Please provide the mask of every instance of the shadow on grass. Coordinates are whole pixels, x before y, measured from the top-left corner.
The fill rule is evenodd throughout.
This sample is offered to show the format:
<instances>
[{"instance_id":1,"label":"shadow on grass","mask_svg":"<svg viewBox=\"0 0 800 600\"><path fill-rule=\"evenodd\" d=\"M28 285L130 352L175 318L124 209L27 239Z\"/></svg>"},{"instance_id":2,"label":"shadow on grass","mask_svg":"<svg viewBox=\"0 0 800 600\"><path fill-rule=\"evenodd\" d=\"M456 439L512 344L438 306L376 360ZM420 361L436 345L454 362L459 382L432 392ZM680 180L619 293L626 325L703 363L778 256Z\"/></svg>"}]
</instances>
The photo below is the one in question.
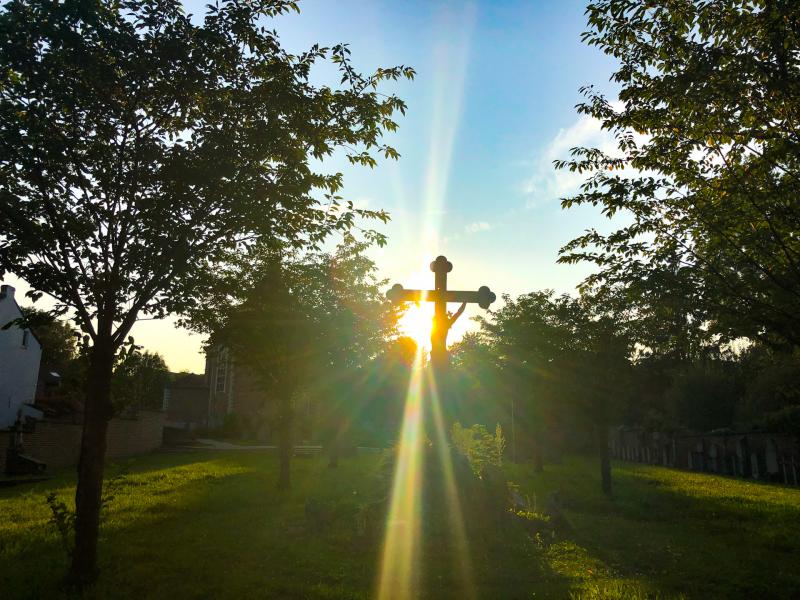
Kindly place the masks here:
<instances>
[{"instance_id":1,"label":"shadow on grass","mask_svg":"<svg viewBox=\"0 0 800 600\"><path fill-rule=\"evenodd\" d=\"M576 578L589 582L605 579L626 579L638 582L642 588L661 595L712 598L738 597L783 598L800 596L800 573L796 567L796 557L800 549L800 491L654 467L618 465L614 472L615 496L612 501L603 497L593 461L578 460L564 467L552 466L542 475L530 478L533 488L541 494L546 490L560 489L565 499L565 508L574 530L561 545L552 551L551 562L561 562L564 572L572 569ZM589 574L575 572L575 564L581 564Z\"/></svg>"},{"instance_id":2,"label":"shadow on grass","mask_svg":"<svg viewBox=\"0 0 800 600\"><path fill-rule=\"evenodd\" d=\"M338 470L327 470L324 461L299 459L293 462L293 490L276 493L277 461L266 455L214 453L201 456L156 456L132 465L129 478L120 486L103 527L100 545L101 577L85 598L370 598L374 592L383 535L365 535L352 519L342 519L321 532L310 531L305 517L306 501L311 497L358 507L375 500L379 490L379 465L376 456L343 460ZM20 546L9 545L0 554L0 565L15 565L0 577L0 585L8 598L59 597L58 585L67 563L52 527L46 524L47 508L42 499L49 488L43 488L23 499L23 503L40 502L38 523L12 532ZM476 568L477 597L523 598L538 590L549 590L545 597L565 597L568 590L563 580L548 570L532 543L517 539L492 539L474 552L486 558ZM426 554L426 567L432 577L419 597L459 597L446 543L430 540L433 551Z\"/></svg>"}]
</instances>

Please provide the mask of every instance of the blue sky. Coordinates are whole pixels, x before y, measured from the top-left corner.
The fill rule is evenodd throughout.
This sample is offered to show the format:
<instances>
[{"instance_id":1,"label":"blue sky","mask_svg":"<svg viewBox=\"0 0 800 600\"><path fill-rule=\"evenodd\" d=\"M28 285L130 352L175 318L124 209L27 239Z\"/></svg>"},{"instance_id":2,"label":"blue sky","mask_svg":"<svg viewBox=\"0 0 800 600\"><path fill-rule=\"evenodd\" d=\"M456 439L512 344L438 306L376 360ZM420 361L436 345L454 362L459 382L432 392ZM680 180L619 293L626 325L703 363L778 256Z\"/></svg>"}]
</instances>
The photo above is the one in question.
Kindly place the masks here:
<instances>
[{"instance_id":1,"label":"blue sky","mask_svg":"<svg viewBox=\"0 0 800 600\"><path fill-rule=\"evenodd\" d=\"M591 211L562 212L556 199L576 182L574 176L554 174L550 161L576 143L597 142L602 138L592 125L580 120L574 109L580 85L591 83L608 92L612 62L596 50L579 43L584 26L583 1L475 2L379 2L341 1L302 1L303 14L284 17L276 25L287 47L300 49L315 41L327 44L349 41L356 64L366 71L379 65L408 64L417 70L417 79L393 88L408 104L408 112L390 141L403 156L398 163L382 162L377 169L350 169L335 161L329 166L345 170L345 196L370 206L385 208L393 215L387 249L374 255L384 275L402 281L440 252L446 254L456 265L451 279L465 286L486 283L496 290L513 294L546 287L568 291L584 276L587 269L554 265L559 246L597 220Z\"/></svg>"},{"instance_id":2,"label":"blue sky","mask_svg":"<svg viewBox=\"0 0 800 600\"><path fill-rule=\"evenodd\" d=\"M596 49L580 44L580 33L585 30L584 0L483 1L301 0L301 13L282 16L273 23L287 49L298 52L313 44L349 43L356 66L364 71L397 64L411 65L417 72L417 79L390 87L408 103L407 115L399 118L400 131L386 139L403 155L398 162L381 161L376 169L350 167L340 157L325 164L324 168L345 172L344 196L363 206L388 209L393 221L382 230L390 237L387 247L372 252L382 276L410 287L433 284L427 265L437 254L444 254L455 264L449 280L453 288L472 289L488 284L495 292L515 295L546 287L569 292L588 272L588 266L555 265L559 247L588 227L601 225L601 218L590 209L561 211L558 198L574 190L581 178L552 171L551 160L565 156L571 145L608 145L596 122L578 116L573 107L580 100L579 87L590 83L613 97L613 86L608 82L614 64ZM202 371L201 338L175 329L171 320L139 322L133 332L138 344L164 355L171 369ZM480 309L471 306L459 323L461 332ZM188 2L188 11L201 14L204 2ZM10 283L25 291L24 283L12 279Z\"/></svg>"}]
</instances>

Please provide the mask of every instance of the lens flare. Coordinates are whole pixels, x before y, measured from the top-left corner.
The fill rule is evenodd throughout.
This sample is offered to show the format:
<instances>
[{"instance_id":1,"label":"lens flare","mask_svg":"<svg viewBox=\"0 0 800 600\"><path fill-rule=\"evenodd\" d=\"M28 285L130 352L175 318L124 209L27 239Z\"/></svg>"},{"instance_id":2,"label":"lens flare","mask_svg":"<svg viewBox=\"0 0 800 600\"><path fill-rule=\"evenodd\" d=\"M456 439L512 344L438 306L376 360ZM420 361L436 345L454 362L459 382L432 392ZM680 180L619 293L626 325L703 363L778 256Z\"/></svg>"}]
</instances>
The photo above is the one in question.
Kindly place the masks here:
<instances>
[{"instance_id":1,"label":"lens flare","mask_svg":"<svg viewBox=\"0 0 800 600\"><path fill-rule=\"evenodd\" d=\"M429 302L423 302L425 303L413 304L405 311L398 324L401 334L413 338L417 344L418 348L429 351L431 344L431 334L434 309L433 304Z\"/></svg>"},{"instance_id":2,"label":"lens flare","mask_svg":"<svg viewBox=\"0 0 800 600\"><path fill-rule=\"evenodd\" d=\"M442 477L441 485L447 502L449 519L448 528L453 551L451 555L454 562L455 570L459 577L460 591L459 597L470 598L475 598L475 589L472 578L472 567L462 508L454 475L451 457L438 388L432 369L427 369L428 383L427 389L433 423L434 443L440 462Z\"/></svg>"},{"instance_id":3,"label":"lens flare","mask_svg":"<svg viewBox=\"0 0 800 600\"><path fill-rule=\"evenodd\" d=\"M451 535L461 596L472 599L474 593L464 521L453 472L437 386L429 377L430 369L425 367L425 356L430 347L433 306L425 302L409 308L399 325L402 333L416 339L418 349L407 392L401 434L396 448L395 467L376 593L379 600L416 598L421 591L422 505L426 435L430 435L441 464L442 482L428 482L443 487L448 507L448 529ZM410 258L424 267L420 272L427 284L431 275L427 266L432 257L444 250L441 228L454 146L461 116L471 37L476 17L476 3L468 2L457 12L444 12L439 32L452 31L452 35L443 36L434 47L433 96L431 106L430 140L422 207L415 206L413 211L422 216L422 223L409 218L403 242L418 253ZM402 207L409 204L405 194L398 188ZM433 424L424 423L428 413Z\"/></svg>"},{"instance_id":4,"label":"lens flare","mask_svg":"<svg viewBox=\"0 0 800 600\"><path fill-rule=\"evenodd\" d=\"M421 509L420 503L423 483L424 439L422 392L424 366L422 350L418 348L406 398L402 428L396 451L394 476L385 533L377 597L381 600L395 599L402 600L415 597L419 584L419 556Z\"/></svg>"}]
</instances>

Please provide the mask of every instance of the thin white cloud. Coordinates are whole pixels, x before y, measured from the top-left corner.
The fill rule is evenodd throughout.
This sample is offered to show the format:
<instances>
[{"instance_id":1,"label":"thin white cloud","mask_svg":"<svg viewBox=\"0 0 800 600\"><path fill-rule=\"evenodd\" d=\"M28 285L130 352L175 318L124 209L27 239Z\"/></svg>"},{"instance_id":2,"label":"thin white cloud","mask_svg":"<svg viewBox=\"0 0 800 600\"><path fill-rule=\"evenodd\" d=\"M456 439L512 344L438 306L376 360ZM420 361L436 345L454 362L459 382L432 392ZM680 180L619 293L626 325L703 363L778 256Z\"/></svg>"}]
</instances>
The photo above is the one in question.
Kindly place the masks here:
<instances>
[{"instance_id":1,"label":"thin white cloud","mask_svg":"<svg viewBox=\"0 0 800 600\"><path fill-rule=\"evenodd\" d=\"M610 132L602 130L600 121L587 116L581 116L572 126L560 130L540 154L536 160L532 175L525 181L523 189L526 197L526 206L530 208L551 203L576 191L586 178L585 174L554 169L553 160L569 158L570 149L577 146L596 147L607 152L613 152L616 148L613 137Z\"/></svg>"},{"instance_id":2,"label":"thin white cloud","mask_svg":"<svg viewBox=\"0 0 800 600\"><path fill-rule=\"evenodd\" d=\"M468 234L472 234L492 229L492 226L488 222L484 221L477 221L469 224L465 226L465 232Z\"/></svg>"},{"instance_id":3,"label":"thin white cloud","mask_svg":"<svg viewBox=\"0 0 800 600\"><path fill-rule=\"evenodd\" d=\"M531 208L551 203L577 192L580 185L587 179L587 174L554 169L553 160L570 159L570 150L575 147L596 147L609 156L621 156L612 132L601 129L601 121L585 115L580 117L571 126L561 129L533 161L533 172L523 184L523 192L526 197L526 207ZM636 134L635 138L638 143L646 142L646 137ZM617 111L622 108L621 103L611 103Z\"/></svg>"}]
</instances>

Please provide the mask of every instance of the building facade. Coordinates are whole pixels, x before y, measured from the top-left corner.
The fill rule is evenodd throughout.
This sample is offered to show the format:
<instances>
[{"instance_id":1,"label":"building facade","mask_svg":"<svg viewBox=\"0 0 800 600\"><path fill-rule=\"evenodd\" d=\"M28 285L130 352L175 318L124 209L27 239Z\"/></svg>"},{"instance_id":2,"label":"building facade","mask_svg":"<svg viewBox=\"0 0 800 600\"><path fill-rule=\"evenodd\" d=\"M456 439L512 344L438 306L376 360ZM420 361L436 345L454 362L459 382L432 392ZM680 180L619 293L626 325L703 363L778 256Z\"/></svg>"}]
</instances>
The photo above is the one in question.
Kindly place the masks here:
<instances>
[{"instance_id":1,"label":"building facade","mask_svg":"<svg viewBox=\"0 0 800 600\"><path fill-rule=\"evenodd\" d=\"M250 439L274 443L274 425L276 417L276 404L265 392L258 378L249 368L237 362L225 345L206 349L205 370L203 374L181 374L165 388L162 407L166 415L165 425L177 434L177 430L188 432L201 428L232 436L239 435ZM298 394L293 400L296 440L313 441L313 416L312 403L303 394Z\"/></svg>"},{"instance_id":2,"label":"building facade","mask_svg":"<svg viewBox=\"0 0 800 600\"><path fill-rule=\"evenodd\" d=\"M21 412L25 414L27 405L32 405L35 401L42 349L39 341L30 329L13 326L7 329L1 329L7 324L21 317L22 313L15 299L15 288L3 284L0 288L0 429L12 426L17 420Z\"/></svg>"},{"instance_id":3,"label":"building facade","mask_svg":"<svg viewBox=\"0 0 800 600\"><path fill-rule=\"evenodd\" d=\"M266 442L274 442L275 402L267 396L257 376L248 368L238 363L227 347L219 346L207 350L205 372L209 387L209 422L211 427L220 427L233 420L243 435ZM292 400L294 412L296 439L300 441L310 441L314 439L313 414L313 406L309 399L299 393Z\"/></svg>"}]
</instances>

